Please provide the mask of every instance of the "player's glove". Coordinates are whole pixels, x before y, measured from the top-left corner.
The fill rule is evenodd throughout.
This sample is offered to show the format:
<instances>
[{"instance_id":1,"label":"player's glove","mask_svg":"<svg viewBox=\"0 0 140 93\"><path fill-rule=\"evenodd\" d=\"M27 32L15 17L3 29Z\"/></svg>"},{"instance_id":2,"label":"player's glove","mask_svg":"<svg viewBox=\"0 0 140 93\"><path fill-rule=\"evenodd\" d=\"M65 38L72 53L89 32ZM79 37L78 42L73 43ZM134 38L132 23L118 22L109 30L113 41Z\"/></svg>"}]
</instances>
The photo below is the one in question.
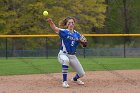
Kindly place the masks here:
<instances>
[{"instance_id":1,"label":"player's glove","mask_svg":"<svg viewBox=\"0 0 140 93\"><path fill-rule=\"evenodd\" d=\"M87 38L86 40L85 36L81 35L81 36L79 40L79 41L82 46L82 47L86 47L87 45Z\"/></svg>"}]
</instances>

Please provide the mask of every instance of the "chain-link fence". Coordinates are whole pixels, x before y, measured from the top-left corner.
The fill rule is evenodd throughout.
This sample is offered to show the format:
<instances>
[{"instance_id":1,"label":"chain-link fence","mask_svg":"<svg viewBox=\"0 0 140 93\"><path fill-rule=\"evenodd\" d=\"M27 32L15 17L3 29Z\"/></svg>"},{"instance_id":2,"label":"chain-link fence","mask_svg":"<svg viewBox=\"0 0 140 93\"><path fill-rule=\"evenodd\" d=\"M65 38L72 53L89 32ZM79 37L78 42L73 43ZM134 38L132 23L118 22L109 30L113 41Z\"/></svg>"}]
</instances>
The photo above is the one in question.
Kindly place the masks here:
<instances>
[{"instance_id":1,"label":"chain-link fence","mask_svg":"<svg viewBox=\"0 0 140 93\"><path fill-rule=\"evenodd\" d=\"M60 42L58 37L56 38L37 37L29 38L25 38L21 37L19 38L0 38L0 57L4 58L13 57L43 57L48 58L53 57L57 57L58 51L59 53ZM130 41L125 41L124 37L87 37L89 42L88 43L88 47L84 48L82 48L79 46L77 50L77 56L88 57L88 56L99 57L139 57L140 55L140 37L129 37L130 39Z\"/></svg>"}]
</instances>

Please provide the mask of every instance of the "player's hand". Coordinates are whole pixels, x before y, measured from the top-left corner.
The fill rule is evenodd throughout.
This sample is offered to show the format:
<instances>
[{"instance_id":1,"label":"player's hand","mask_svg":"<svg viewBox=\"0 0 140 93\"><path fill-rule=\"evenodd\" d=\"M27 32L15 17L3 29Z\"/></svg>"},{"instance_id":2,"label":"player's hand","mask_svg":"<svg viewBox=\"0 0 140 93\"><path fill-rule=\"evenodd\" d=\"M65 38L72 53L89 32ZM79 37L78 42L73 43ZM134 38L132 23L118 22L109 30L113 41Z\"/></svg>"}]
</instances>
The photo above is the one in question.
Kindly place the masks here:
<instances>
[{"instance_id":1,"label":"player's hand","mask_svg":"<svg viewBox=\"0 0 140 93\"><path fill-rule=\"evenodd\" d=\"M49 24L53 22L51 18L48 18L47 21Z\"/></svg>"}]
</instances>

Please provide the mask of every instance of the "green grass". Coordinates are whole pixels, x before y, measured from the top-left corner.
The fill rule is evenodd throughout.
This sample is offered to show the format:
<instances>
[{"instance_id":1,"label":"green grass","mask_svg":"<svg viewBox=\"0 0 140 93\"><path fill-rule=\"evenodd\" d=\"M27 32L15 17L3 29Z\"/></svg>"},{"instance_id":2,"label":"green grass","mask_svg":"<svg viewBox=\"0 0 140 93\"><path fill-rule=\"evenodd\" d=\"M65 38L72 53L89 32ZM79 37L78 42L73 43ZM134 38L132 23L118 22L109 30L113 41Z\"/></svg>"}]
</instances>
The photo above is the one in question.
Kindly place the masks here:
<instances>
[{"instance_id":1,"label":"green grass","mask_svg":"<svg viewBox=\"0 0 140 93\"><path fill-rule=\"evenodd\" d=\"M85 59L81 60L82 62L83 67L84 65L85 70L91 71L98 70L125 70L130 69L128 70L133 69L140 69L140 58L88 58L90 59Z\"/></svg>"},{"instance_id":2,"label":"green grass","mask_svg":"<svg viewBox=\"0 0 140 93\"><path fill-rule=\"evenodd\" d=\"M10 58L8 59L0 59L0 75L7 75L30 74L35 74L48 73L52 73L61 72L61 66L57 61L57 59L51 59L33 58L26 58L20 59L14 58ZM85 70L85 71L89 71L106 70L123 70L130 69L128 70L135 69L140 69L140 58L94 58L90 57L84 58L79 57L79 59L81 63ZM69 71L69 72L72 71L71 67Z\"/></svg>"}]
</instances>

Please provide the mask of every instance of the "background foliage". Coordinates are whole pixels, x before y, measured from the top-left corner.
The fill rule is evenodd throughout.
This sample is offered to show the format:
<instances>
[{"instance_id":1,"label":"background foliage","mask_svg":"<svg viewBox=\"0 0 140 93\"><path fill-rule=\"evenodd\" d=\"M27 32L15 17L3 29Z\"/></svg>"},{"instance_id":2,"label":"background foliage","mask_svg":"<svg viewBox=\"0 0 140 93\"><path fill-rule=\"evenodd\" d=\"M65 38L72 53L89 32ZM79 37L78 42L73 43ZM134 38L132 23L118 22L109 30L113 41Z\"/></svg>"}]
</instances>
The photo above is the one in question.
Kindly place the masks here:
<instances>
[{"instance_id":1,"label":"background foliage","mask_svg":"<svg viewBox=\"0 0 140 93\"><path fill-rule=\"evenodd\" d=\"M54 34L54 33L47 23L46 20L47 18L42 15L42 11L46 10L50 13L48 17L52 18L57 26L59 21L68 16L73 16L77 19L76 30L77 30L81 33L99 33L97 34L104 33L139 33L140 27L140 13L139 11L140 7L139 5L140 1L138 0L0 0L0 34ZM45 45L44 43L46 39L44 39L40 41L40 39L30 40L32 39L20 39L20 41L18 39L14 38L12 39L8 39L8 41L13 44L8 46L13 48L14 49L22 49L23 45L25 49L30 48L30 49L34 49L36 47L40 47L40 48ZM124 42L124 38L115 39L113 38L109 39L104 37L91 37L93 38L88 38L88 42L90 43L89 47L95 47L104 46L104 47L121 46ZM125 38L125 42L128 42L130 47L138 45L138 44L134 42L139 42L140 40L133 37ZM55 44L59 45L58 40L59 39L53 39L49 38L47 42L49 47L54 48L58 46L52 46ZM16 44L20 42L24 44ZM108 43L105 43L106 40L108 40ZM35 42L39 42L39 44L37 43Z\"/></svg>"},{"instance_id":2,"label":"background foliage","mask_svg":"<svg viewBox=\"0 0 140 93\"><path fill-rule=\"evenodd\" d=\"M90 32L92 26L99 27L99 28L103 27L105 19L106 5L103 3L106 1L102 0L2 0L0 1L1 5L0 12L1 12L0 17L0 30L1 34L41 34L50 33L52 32L45 20L47 19L42 14L43 11L46 10L49 12L49 17L51 17L54 21L57 24L61 19L66 17L68 16L72 16L76 17L79 23L78 25L77 23L77 30L78 30L83 33L89 33L89 30Z\"/></svg>"}]
</instances>

